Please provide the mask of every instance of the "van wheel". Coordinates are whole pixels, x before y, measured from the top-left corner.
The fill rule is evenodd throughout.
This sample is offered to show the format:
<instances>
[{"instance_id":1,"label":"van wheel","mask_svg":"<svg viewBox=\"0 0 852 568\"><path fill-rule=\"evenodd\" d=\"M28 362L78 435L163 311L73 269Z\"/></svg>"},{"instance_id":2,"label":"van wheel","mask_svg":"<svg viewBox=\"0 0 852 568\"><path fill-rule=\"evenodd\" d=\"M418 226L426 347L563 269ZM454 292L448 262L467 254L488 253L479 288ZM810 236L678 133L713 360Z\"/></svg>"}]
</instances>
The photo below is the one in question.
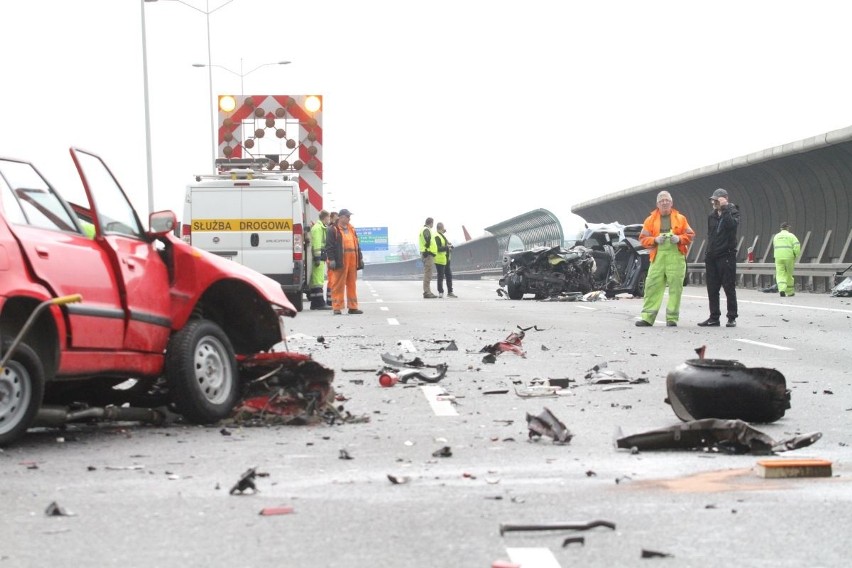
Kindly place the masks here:
<instances>
[{"instance_id":1,"label":"van wheel","mask_svg":"<svg viewBox=\"0 0 852 568\"><path fill-rule=\"evenodd\" d=\"M28 345L20 343L9 360L0 372L0 446L6 446L21 437L32 424L42 403L45 379L43 366L37 355ZM4 342L3 353L10 346L12 342Z\"/></svg>"},{"instance_id":2,"label":"van wheel","mask_svg":"<svg viewBox=\"0 0 852 568\"><path fill-rule=\"evenodd\" d=\"M237 402L239 391L239 384L236 360L233 348L228 338L218 325L208 320L198 319L189 321L184 328L173 335L167 350L165 368L171 401L179 412L189 421L198 424L214 423L228 416Z\"/></svg>"},{"instance_id":3,"label":"van wheel","mask_svg":"<svg viewBox=\"0 0 852 568\"><path fill-rule=\"evenodd\" d=\"M286 292L285 294L290 302L291 302L297 311L298 312L302 312L304 303L303 300L304 294L300 291L298 292Z\"/></svg>"}]
</instances>

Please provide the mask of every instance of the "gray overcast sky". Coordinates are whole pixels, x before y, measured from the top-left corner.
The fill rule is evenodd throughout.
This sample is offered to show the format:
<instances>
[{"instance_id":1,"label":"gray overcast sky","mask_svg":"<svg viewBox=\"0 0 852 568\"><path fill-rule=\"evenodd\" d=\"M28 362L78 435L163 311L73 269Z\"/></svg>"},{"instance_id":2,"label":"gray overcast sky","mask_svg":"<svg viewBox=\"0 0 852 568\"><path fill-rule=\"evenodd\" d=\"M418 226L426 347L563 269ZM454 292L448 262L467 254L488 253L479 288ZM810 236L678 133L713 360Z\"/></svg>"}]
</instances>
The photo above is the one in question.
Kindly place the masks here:
<instances>
[{"instance_id":1,"label":"gray overcast sky","mask_svg":"<svg viewBox=\"0 0 852 568\"><path fill-rule=\"evenodd\" d=\"M292 60L292 65L264 67L244 77L246 94L323 94L324 171L327 206L352 209L355 226L389 226L391 243L414 239L426 215L446 222L451 240L460 241L463 223L475 238L486 226L541 206L567 219L570 205L643 183L852 124L852 76L849 72L849 27L852 5L848 0L810 2L775 0L557 2L550 0L360 0L232 0L185 0L202 13L172 0L145 3L148 43L155 207L174 209L180 218L185 187L194 174L209 173L212 154L207 70L190 67L208 58L205 11L210 11L212 63L244 72L271 61ZM76 183L66 148L74 144L104 156L144 217L147 207L140 0L4 0L0 5L0 109L4 112L0 156L34 159L55 185ZM213 93L239 93L239 75L213 68ZM624 223L641 221L648 211L639 211Z\"/></svg>"}]
</instances>

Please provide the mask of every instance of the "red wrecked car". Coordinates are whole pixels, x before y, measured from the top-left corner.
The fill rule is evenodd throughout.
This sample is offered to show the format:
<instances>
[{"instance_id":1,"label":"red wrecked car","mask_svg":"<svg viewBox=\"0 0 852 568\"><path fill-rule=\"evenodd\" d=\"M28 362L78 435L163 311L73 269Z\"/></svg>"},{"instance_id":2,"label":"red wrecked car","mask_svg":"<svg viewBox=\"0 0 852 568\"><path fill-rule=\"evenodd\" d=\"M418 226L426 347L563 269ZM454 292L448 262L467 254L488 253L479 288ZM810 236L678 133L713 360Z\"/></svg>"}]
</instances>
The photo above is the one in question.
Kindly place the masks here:
<instances>
[{"instance_id":1,"label":"red wrecked car","mask_svg":"<svg viewBox=\"0 0 852 568\"><path fill-rule=\"evenodd\" d=\"M66 201L30 162L0 158L0 419L0 446L13 442L56 404L100 404L115 396L115 386L136 378L136 385L123 396L144 395L156 384L171 408L193 423L213 423L227 416L233 409L241 392L237 361L273 347L284 339L283 316L295 317L296 311L277 282L243 266L192 247L173 235L177 217L170 210L150 214L150 230L145 230L134 208L107 166L98 156L72 147L71 155L82 183L77 202Z\"/></svg>"}]
</instances>

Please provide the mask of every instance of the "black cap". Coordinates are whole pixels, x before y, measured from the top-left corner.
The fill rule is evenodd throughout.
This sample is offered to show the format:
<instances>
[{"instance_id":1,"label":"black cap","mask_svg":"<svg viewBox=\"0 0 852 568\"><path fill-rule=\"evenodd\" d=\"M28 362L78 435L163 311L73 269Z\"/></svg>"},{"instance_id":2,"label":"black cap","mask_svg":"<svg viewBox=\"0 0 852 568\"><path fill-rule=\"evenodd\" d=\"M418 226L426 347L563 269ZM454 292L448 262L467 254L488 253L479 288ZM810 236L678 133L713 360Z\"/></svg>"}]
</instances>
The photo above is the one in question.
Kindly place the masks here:
<instances>
[{"instance_id":1,"label":"black cap","mask_svg":"<svg viewBox=\"0 0 852 568\"><path fill-rule=\"evenodd\" d=\"M728 193L725 189L721 188L719 188L715 190L710 198L712 200L716 200L721 197L729 198L728 197Z\"/></svg>"},{"instance_id":2,"label":"black cap","mask_svg":"<svg viewBox=\"0 0 852 568\"><path fill-rule=\"evenodd\" d=\"M787 222L782 222L780 226L781 229L786 230L790 228L790 224Z\"/></svg>"},{"instance_id":3,"label":"black cap","mask_svg":"<svg viewBox=\"0 0 852 568\"><path fill-rule=\"evenodd\" d=\"M341 216L352 216L352 212L347 209L343 209L341 210L340 210L338 215Z\"/></svg>"}]
</instances>

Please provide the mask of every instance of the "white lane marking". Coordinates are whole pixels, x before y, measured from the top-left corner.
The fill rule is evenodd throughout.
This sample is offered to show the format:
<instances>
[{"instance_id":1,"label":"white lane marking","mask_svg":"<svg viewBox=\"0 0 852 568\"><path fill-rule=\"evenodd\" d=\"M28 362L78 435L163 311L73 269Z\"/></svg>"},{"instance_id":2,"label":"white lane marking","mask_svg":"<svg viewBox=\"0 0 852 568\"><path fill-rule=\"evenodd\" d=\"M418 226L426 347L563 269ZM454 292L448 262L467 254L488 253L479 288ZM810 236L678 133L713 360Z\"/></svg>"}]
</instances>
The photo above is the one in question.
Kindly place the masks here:
<instances>
[{"instance_id":1,"label":"white lane marking","mask_svg":"<svg viewBox=\"0 0 852 568\"><path fill-rule=\"evenodd\" d=\"M577 305L575 307L580 309L584 309L594 311L598 309L596 308L587 306Z\"/></svg>"},{"instance_id":2,"label":"white lane marking","mask_svg":"<svg viewBox=\"0 0 852 568\"><path fill-rule=\"evenodd\" d=\"M395 318L387 318L387 321L389 325L400 325L398 320Z\"/></svg>"},{"instance_id":3,"label":"white lane marking","mask_svg":"<svg viewBox=\"0 0 852 568\"><path fill-rule=\"evenodd\" d=\"M458 413L450 400L440 397L447 396L444 388L438 385L422 385L421 390L432 408L436 416L457 416Z\"/></svg>"},{"instance_id":4,"label":"white lane marking","mask_svg":"<svg viewBox=\"0 0 852 568\"><path fill-rule=\"evenodd\" d=\"M784 301L772 302L763 302L738 299L738 303L747 304L798 309L817 311L823 311L839 313L852 314L852 310L835 308L815 307L814 306L800 305L795 304ZM687 297L697 299L702 299L706 300L706 296L701 296L685 295L682 297Z\"/></svg>"},{"instance_id":5,"label":"white lane marking","mask_svg":"<svg viewBox=\"0 0 852 568\"><path fill-rule=\"evenodd\" d=\"M382 311L389 311L389 307L385 306L381 306L380 309Z\"/></svg>"},{"instance_id":6,"label":"white lane marking","mask_svg":"<svg viewBox=\"0 0 852 568\"><path fill-rule=\"evenodd\" d=\"M771 348L779 350L791 351L795 349L794 348L756 341L745 339L735 338L734 341L737 341L758 346Z\"/></svg>"},{"instance_id":7,"label":"white lane marking","mask_svg":"<svg viewBox=\"0 0 852 568\"><path fill-rule=\"evenodd\" d=\"M400 340L398 343L399 347L405 351L410 353L414 353L417 351L413 344L410 340Z\"/></svg>"},{"instance_id":8,"label":"white lane marking","mask_svg":"<svg viewBox=\"0 0 852 568\"><path fill-rule=\"evenodd\" d=\"M521 566L521 568L561 568L553 553L547 548L535 548L529 547L525 548L507 547L506 549L511 561Z\"/></svg>"},{"instance_id":9,"label":"white lane marking","mask_svg":"<svg viewBox=\"0 0 852 568\"><path fill-rule=\"evenodd\" d=\"M379 298L379 299L376 300L376 303L384 303L384 301L383 300Z\"/></svg>"}]
</instances>

